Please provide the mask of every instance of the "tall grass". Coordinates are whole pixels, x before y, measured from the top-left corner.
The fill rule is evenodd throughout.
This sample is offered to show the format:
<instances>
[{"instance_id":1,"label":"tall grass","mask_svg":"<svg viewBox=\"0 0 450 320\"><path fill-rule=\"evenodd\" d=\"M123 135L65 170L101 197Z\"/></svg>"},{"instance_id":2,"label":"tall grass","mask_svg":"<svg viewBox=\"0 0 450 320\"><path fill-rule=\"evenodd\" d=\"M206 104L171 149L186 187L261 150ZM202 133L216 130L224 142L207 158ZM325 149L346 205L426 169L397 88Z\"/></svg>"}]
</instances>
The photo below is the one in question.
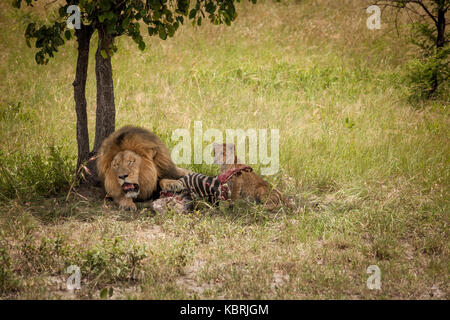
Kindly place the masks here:
<instances>
[{"instance_id":1,"label":"tall grass","mask_svg":"<svg viewBox=\"0 0 450 320\"><path fill-rule=\"evenodd\" d=\"M61 148L50 146L47 150L43 149L41 153L37 154L32 154L22 153L18 151L9 154L5 154L0 150L0 170L2 173L0 180L0 195L3 200L14 198L31 199L34 195L47 196L53 196L68 188L70 182L72 181L74 168L73 159L63 153Z\"/></svg>"},{"instance_id":2,"label":"tall grass","mask_svg":"<svg viewBox=\"0 0 450 320\"><path fill-rule=\"evenodd\" d=\"M99 199L75 198L68 202L58 200L57 193L70 178L76 153L76 127L72 85L76 58L75 42L67 44L46 67L38 66L21 36L31 13L19 13L0 3L0 138L1 158L0 198L16 198L17 194L41 194L57 198L29 204L5 200L1 229L20 240L30 224L33 236L64 234L74 243L96 249L100 257L111 250L91 242L125 235L130 240L149 245L145 252L152 259L143 262L146 276L132 297L155 298L303 298L307 297L330 298L425 298L448 297L448 226L450 166L448 92L435 99L412 105L408 98L409 90L404 84L408 63L416 52L410 44L406 24L401 24L399 37L389 15L383 15L381 31L367 30L364 2L354 0L321 1L261 1L258 5L238 4L238 20L230 27L205 25L199 28L188 25L167 41L149 37L146 51L140 52L132 41L118 39L118 52L112 60L117 114L116 127L133 124L152 129L172 148L171 133L176 128L193 128L193 121L202 120L204 130L211 128L278 128L280 132L280 173L267 178L290 196L307 199L312 205L301 206L293 212L270 215L245 203L211 212L207 210L184 216L169 213L165 216L153 216L143 207L137 217L118 212ZM89 129L93 135L95 120L95 79L93 59L97 39L93 37L87 87ZM366 267L376 263L383 271L383 292L372 292L365 287ZM191 165L197 171L214 175L218 170L216 166ZM41 294L32 286L18 295L35 297ZM22 240L11 244L11 251L15 253ZM21 262L12 259L11 266ZM48 149L52 144L60 148Z\"/></svg>"}]
</instances>

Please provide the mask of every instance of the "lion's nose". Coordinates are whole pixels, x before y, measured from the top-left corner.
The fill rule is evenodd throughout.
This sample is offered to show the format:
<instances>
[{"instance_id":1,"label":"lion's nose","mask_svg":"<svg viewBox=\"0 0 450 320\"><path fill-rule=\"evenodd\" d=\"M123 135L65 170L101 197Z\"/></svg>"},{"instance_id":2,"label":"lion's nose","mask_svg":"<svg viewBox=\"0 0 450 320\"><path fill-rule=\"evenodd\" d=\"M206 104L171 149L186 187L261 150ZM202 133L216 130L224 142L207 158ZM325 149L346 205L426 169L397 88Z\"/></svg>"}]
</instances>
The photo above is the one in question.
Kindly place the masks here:
<instances>
[{"instance_id":1,"label":"lion's nose","mask_svg":"<svg viewBox=\"0 0 450 320\"><path fill-rule=\"evenodd\" d=\"M128 174L123 175L119 176L120 179L125 180L128 176Z\"/></svg>"}]
</instances>

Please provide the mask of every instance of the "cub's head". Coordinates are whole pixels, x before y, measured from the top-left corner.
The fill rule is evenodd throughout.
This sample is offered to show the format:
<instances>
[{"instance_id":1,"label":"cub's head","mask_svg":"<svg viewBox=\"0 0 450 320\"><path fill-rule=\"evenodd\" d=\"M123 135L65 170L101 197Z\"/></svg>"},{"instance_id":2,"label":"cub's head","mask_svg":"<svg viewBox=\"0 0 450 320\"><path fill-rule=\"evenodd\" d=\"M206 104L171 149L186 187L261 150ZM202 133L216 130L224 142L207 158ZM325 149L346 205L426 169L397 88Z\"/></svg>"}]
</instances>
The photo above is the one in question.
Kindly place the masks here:
<instances>
[{"instance_id":1,"label":"cub's head","mask_svg":"<svg viewBox=\"0 0 450 320\"><path fill-rule=\"evenodd\" d=\"M213 145L214 163L223 165L226 164L234 164L238 163L238 160L235 154L235 145L233 144L220 144L214 143Z\"/></svg>"},{"instance_id":2,"label":"cub's head","mask_svg":"<svg viewBox=\"0 0 450 320\"><path fill-rule=\"evenodd\" d=\"M139 175L142 159L139 155L132 151L127 150L118 153L115 155L111 163L111 167L112 171L116 176L121 187L126 197L131 198L135 198L138 196L140 188L139 187Z\"/></svg>"}]
</instances>

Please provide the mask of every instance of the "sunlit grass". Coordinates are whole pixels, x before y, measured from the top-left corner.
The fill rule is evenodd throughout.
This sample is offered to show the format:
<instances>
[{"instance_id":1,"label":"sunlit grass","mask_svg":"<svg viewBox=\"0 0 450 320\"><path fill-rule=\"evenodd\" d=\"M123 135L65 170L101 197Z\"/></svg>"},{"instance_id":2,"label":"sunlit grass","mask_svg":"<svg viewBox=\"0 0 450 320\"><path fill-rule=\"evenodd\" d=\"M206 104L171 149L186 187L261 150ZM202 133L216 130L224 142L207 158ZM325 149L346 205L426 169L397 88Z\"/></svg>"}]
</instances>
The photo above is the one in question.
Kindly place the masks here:
<instances>
[{"instance_id":1,"label":"sunlit grass","mask_svg":"<svg viewBox=\"0 0 450 320\"><path fill-rule=\"evenodd\" d=\"M152 216L145 207L139 214L120 213L109 203L106 209L101 198L85 200L73 193L66 204L64 195L27 202L27 197L5 201L1 208L1 236L8 241L13 273L26 282L5 294L12 297L54 297L62 292L49 285L42 290L26 281L34 278L44 282L50 277L64 278L64 270L48 268L41 272L30 271L23 266L27 261L20 248L30 234L38 244L44 237L55 238L59 235L80 254L104 240L119 237L145 245L147 257L141 269L145 276L136 280L116 279L115 288L125 287L116 297L163 298L448 298L448 225L450 168L448 94L419 106L408 103L408 90L403 84L404 65L415 51L407 42L407 29L402 29L400 39L386 15L381 31L370 31L365 26L366 15L362 1L324 1L266 1L253 6L245 3L238 6L238 19L231 27L206 25L198 28L187 25L173 38L163 41L155 38L147 39L147 49L141 53L133 42L125 38L118 41L119 52L113 57L117 126L133 124L156 130L171 147L170 135L175 128L192 128L194 120L202 120L204 130L208 128L278 128L280 132L280 173L268 178L290 196L305 199L306 206L292 212L264 213L257 207L239 203L235 208L180 215ZM76 59L74 42L68 43L47 66L36 66L34 52L26 46L23 34L28 17L2 4L0 16L0 135L1 157L10 161L15 154L30 155L46 153L53 144L74 159L76 155L75 118L72 85ZM94 134L95 110L94 36L91 50L87 92L90 133ZM382 292L366 289L366 268L374 263L382 269ZM77 297L98 297L98 289L112 284L106 278L96 283L90 281ZM217 173L217 167L204 165L192 167L205 173ZM44 257L53 266L52 254ZM55 262L65 265L64 256ZM17 170L28 166L16 163Z\"/></svg>"}]
</instances>

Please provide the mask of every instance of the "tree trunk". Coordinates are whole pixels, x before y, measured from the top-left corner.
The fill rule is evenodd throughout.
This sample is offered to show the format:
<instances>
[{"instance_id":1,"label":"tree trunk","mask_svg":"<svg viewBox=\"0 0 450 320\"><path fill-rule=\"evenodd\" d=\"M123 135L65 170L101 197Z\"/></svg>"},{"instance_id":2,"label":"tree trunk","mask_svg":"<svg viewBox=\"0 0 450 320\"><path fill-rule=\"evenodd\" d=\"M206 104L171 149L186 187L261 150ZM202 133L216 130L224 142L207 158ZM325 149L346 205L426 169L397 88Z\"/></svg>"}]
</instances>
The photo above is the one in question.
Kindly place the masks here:
<instances>
[{"instance_id":1,"label":"tree trunk","mask_svg":"<svg viewBox=\"0 0 450 320\"><path fill-rule=\"evenodd\" d=\"M76 127L77 129L77 144L78 148L77 171L82 163L89 159L89 144L88 125L86 108L87 106L85 92L89 55L89 49L90 41L93 31L92 26L83 25L81 29L74 30L77 38L78 46L78 54L75 79L73 83L74 89L74 96L77 121Z\"/></svg>"},{"instance_id":2,"label":"tree trunk","mask_svg":"<svg viewBox=\"0 0 450 320\"><path fill-rule=\"evenodd\" d=\"M113 83L112 72L111 58L108 53L113 41L113 38L100 28L98 30L99 38L99 42L95 57L96 64L95 69L96 73L97 91L96 125L95 138L93 152L95 154L97 153L102 142L108 136L115 130L115 109ZM106 59L102 55L102 53L107 55Z\"/></svg>"},{"instance_id":3,"label":"tree trunk","mask_svg":"<svg viewBox=\"0 0 450 320\"><path fill-rule=\"evenodd\" d=\"M445 41L445 29L446 25L445 8L443 6L438 8L438 12L437 25L436 25L438 33L437 32L436 44L437 48L441 48L444 47Z\"/></svg>"},{"instance_id":4,"label":"tree trunk","mask_svg":"<svg viewBox=\"0 0 450 320\"><path fill-rule=\"evenodd\" d=\"M436 43L436 47L438 51L445 46L445 32L446 22L445 13L446 11L444 7L444 4L438 6L438 13L436 23L437 32ZM437 69L433 71L432 80L432 86L429 93L429 97L436 91L439 85L438 75L439 69L438 71Z\"/></svg>"}]
</instances>

